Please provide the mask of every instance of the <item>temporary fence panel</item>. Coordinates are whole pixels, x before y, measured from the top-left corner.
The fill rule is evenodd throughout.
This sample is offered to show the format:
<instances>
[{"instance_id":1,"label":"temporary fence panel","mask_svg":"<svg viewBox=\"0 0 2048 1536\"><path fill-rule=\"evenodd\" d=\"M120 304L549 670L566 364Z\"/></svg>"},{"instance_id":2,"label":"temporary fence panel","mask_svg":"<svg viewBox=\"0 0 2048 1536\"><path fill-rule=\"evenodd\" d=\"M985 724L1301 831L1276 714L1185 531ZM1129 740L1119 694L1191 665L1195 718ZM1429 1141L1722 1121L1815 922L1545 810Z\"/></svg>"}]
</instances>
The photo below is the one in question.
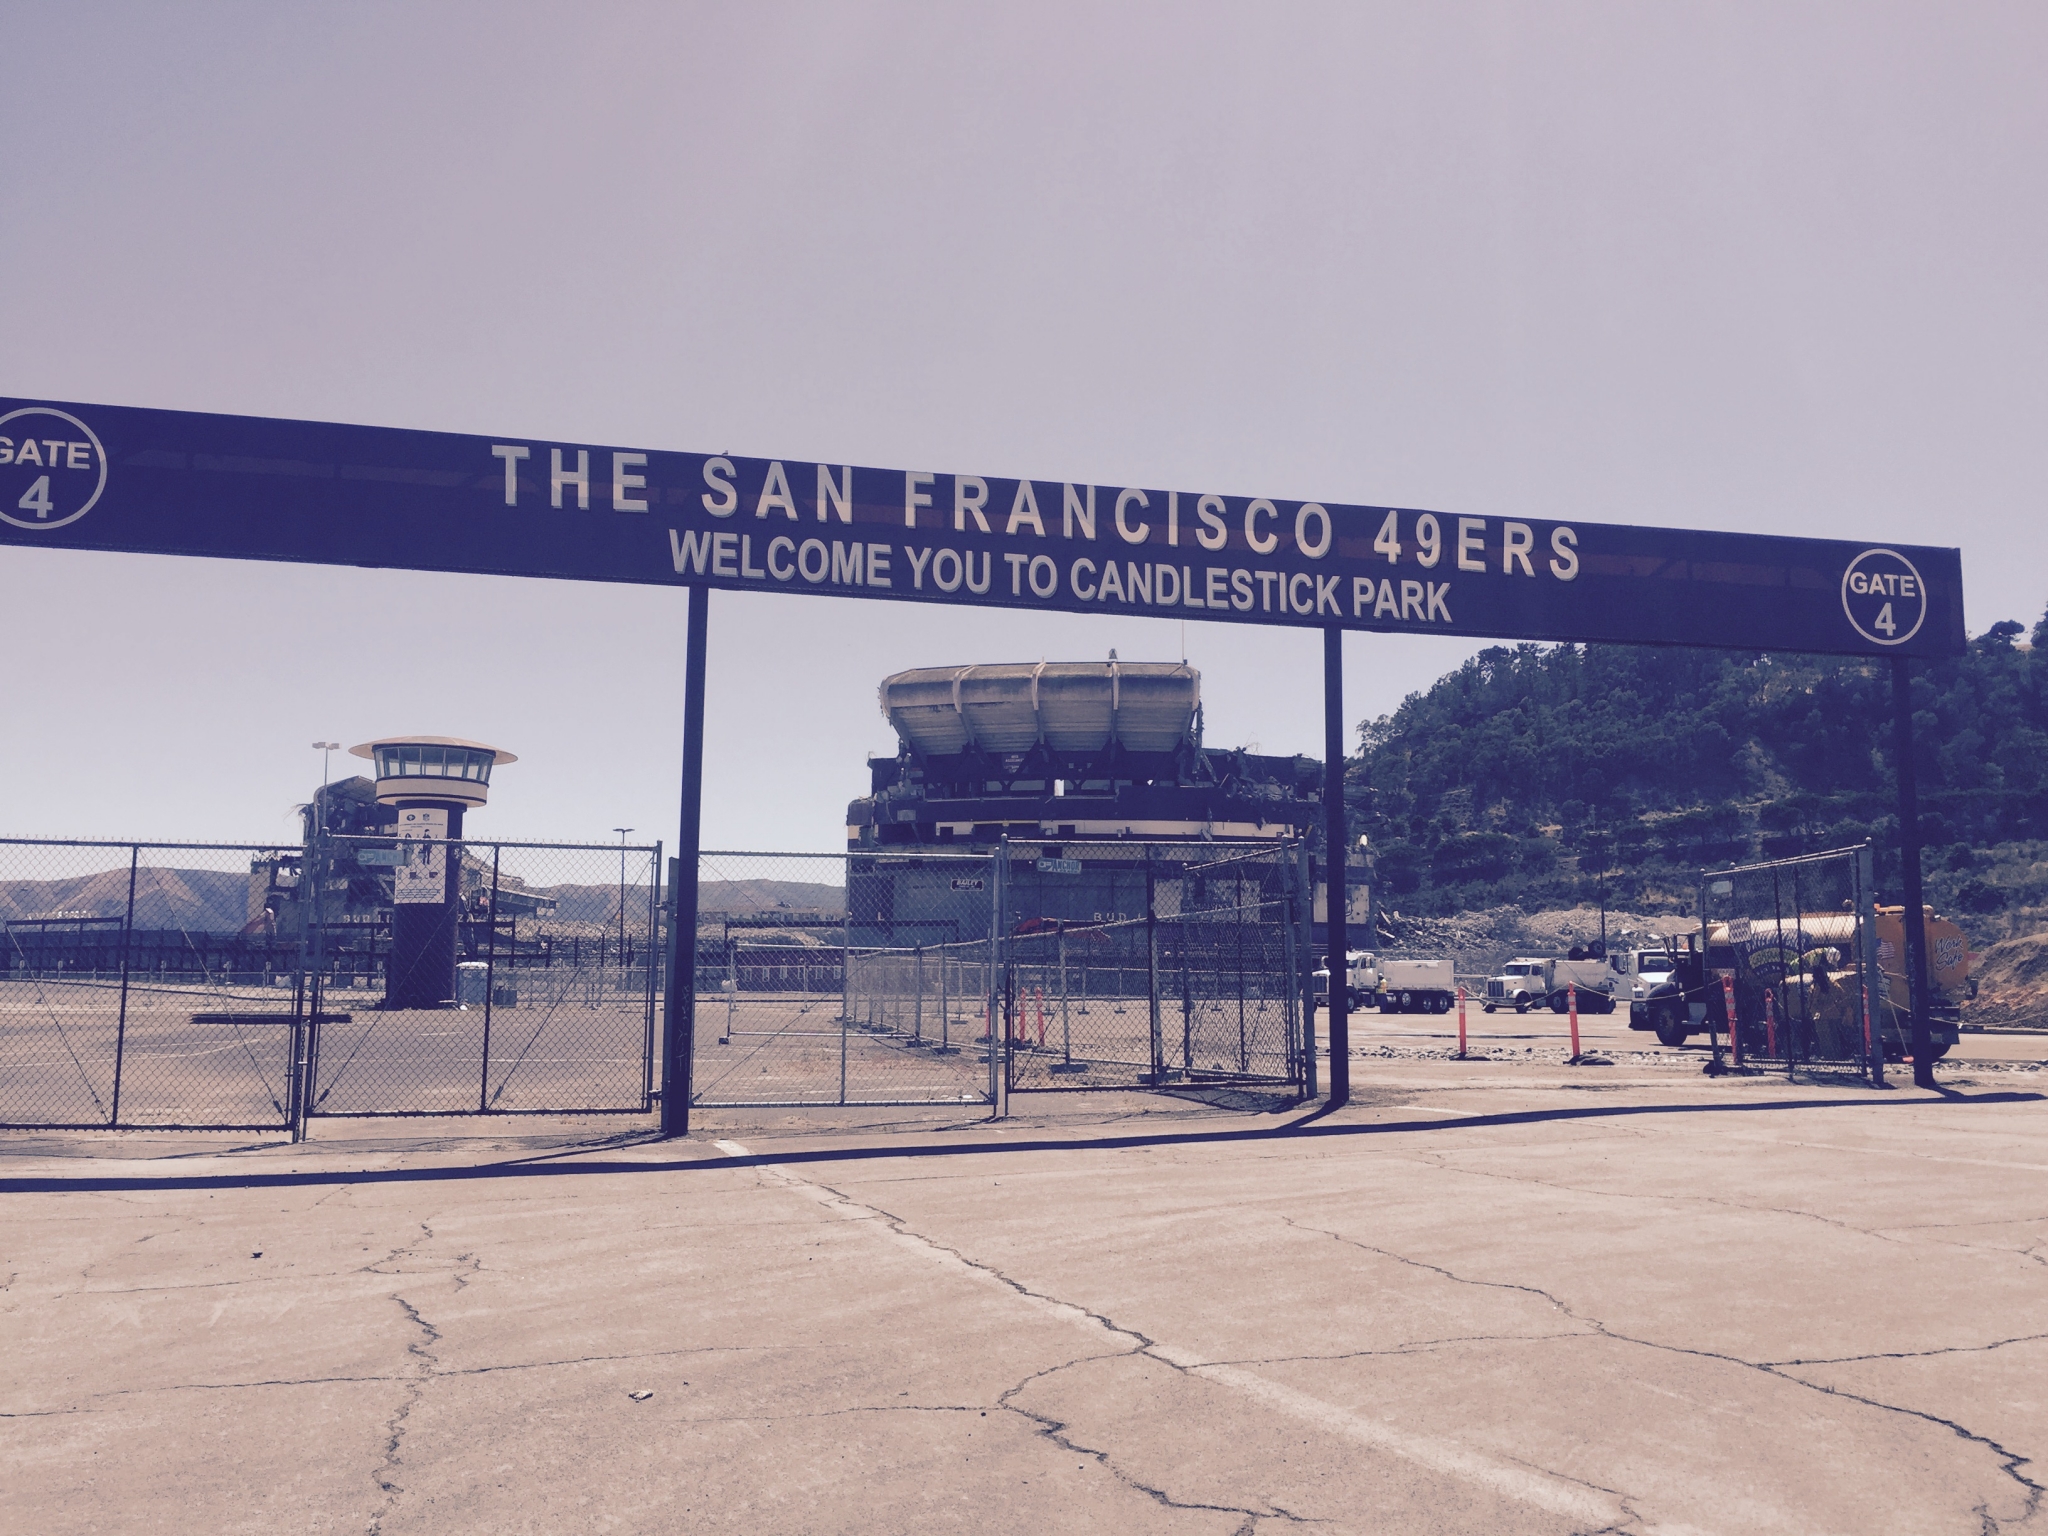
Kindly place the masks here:
<instances>
[{"instance_id":1,"label":"temporary fence panel","mask_svg":"<svg viewBox=\"0 0 2048 1536\"><path fill-rule=\"evenodd\" d=\"M262 900L278 880L294 881L299 849L260 846L0 840L0 1123L12 1126L270 1128L290 1123L296 1031L304 1015L297 940L279 933Z\"/></svg>"},{"instance_id":2,"label":"temporary fence panel","mask_svg":"<svg viewBox=\"0 0 2048 1536\"><path fill-rule=\"evenodd\" d=\"M984 855L879 856L709 852L699 862L693 1103L704 1106L846 1104L989 1103L993 1095L989 1023L997 982L998 860Z\"/></svg>"},{"instance_id":3,"label":"temporary fence panel","mask_svg":"<svg viewBox=\"0 0 2048 1536\"><path fill-rule=\"evenodd\" d=\"M1130 887L1131 901L1110 900L1104 920L1081 920L1056 910L1073 905L1020 880L1005 902L1011 916L1001 995L1009 1086L1016 1091L1227 1082L1300 1083L1304 1074L1303 930L1297 857L1291 843L1245 851L1217 844L1182 846L1069 843L1057 862L1078 881L1093 877L1100 892Z\"/></svg>"},{"instance_id":4,"label":"temporary fence panel","mask_svg":"<svg viewBox=\"0 0 2048 1536\"><path fill-rule=\"evenodd\" d=\"M659 943L659 847L457 841L438 847L451 910L437 944L399 941L393 859L417 856L389 838L324 838L315 856L318 902L307 902L309 984L320 1013L309 1050L307 1114L321 1116L643 1112L650 1104ZM395 1000L394 965L414 971L432 971L431 1004Z\"/></svg>"}]
</instances>

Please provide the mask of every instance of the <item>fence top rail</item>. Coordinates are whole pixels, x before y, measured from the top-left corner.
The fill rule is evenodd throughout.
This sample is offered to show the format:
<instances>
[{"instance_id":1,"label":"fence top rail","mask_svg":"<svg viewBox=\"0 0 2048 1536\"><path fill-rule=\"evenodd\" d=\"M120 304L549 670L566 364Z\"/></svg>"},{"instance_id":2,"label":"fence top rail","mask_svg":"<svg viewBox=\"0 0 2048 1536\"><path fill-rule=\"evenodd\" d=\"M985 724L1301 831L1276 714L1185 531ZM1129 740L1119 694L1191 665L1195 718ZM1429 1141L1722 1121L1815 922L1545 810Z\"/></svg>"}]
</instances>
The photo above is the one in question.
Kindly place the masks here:
<instances>
[{"instance_id":1,"label":"fence top rail","mask_svg":"<svg viewBox=\"0 0 2048 1536\"><path fill-rule=\"evenodd\" d=\"M784 851L753 849L700 850L699 859L722 859L743 858L808 860L842 862L857 859L901 863L913 861L936 862L990 863L995 854L920 848L913 852L903 853L862 850L840 852Z\"/></svg>"},{"instance_id":2,"label":"fence top rail","mask_svg":"<svg viewBox=\"0 0 2048 1536\"><path fill-rule=\"evenodd\" d=\"M1225 856L1201 864L1187 863L1184 872L1189 874L1204 873L1232 865L1252 862L1271 863L1284 852L1290 852L1298 845L1291 840L1269 846L1235 851ZM1171 847L1184 845L1166 845Z\"/></svg>"},{"instance_id":3,"label":"fence top rail","mask_svg":"<svg viewBox=\"0 0 2048 1536\"><path fill-rule=\"evenodd\" d=\"M247 843L158 841L130 838L96 839L18 837L0 837L0 846L34 846L132 849L137 850L258 852L299 852L303 845L297 842Z\"/></svg>"},{"instance_id":4,"label":"fence top rail","mask_svg":"<svg viewBox=\"0 0 2048 1536\"><path fill-rule=\"evenodd\" d=\"M244 842L167 841L131 838L94 839L0 836L0 846L36 846L133 849L138 850L301 853L305 845L302 841ZM461 838L457 839L422 839L460 847L491 847L512 850L594 851L616 854L623 850L620 843L528 842L489 838ZM388 844L397 840L396 834L351 834L329 833L322 836L328 844ZM660 852L661 843L644 845L624 844L623 852L652 855Z\"/></svg>"},{"instance_id":5,"label":"fence top rail","mask_svg":"<svg viewBox=\"0 0 2048 1536\"><path fill-rule=\"evenodd\" d=\"M643 845L595 842L591 843L567 842L532 842L493 838L462 837L445 839L423 838L417 841L457 847L492 848L508 850L559 851L580 851L653 855L660 851L661 843ZM393 832L378 834L323 834L323 840L331 845L390 844L398 840L398 835Z\"/></svg>"},{"instance_id":6,"label":"fence top rail","mask_svg":"<svg viewBox=\"0 0 2048 1536\"><path fill-rule=\"evenodd\" d=\"M1776 859L1712 869L1702 869L1698 877L1702 881L1719 878L1768 872L1797 865L1841 860L1859 854L1870 845L1860 843L1840 848L1813 852Z\"/></svg>"}]
</instances>

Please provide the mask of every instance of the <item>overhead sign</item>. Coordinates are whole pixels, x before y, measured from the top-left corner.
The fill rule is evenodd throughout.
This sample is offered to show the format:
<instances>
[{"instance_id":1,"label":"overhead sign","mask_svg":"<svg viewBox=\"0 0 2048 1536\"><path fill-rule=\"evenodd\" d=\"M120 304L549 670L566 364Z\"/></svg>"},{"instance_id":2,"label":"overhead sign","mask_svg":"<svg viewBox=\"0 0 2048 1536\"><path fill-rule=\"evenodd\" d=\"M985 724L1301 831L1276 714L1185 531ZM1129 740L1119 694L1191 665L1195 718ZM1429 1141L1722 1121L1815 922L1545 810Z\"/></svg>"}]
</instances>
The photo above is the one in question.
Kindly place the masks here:
<instances>
[{"instance_id":1,"label":"overhead sign","mask_svg":"<svg viewBox=\"0 0 2048 1536\"><path fill-rule=\"evenodd\" d=\"M838 595L956 605L1190 617L1230 622L1522 639L1670 643L1868 655L1954 655L1965 643L1959 551L1943 548L1608 524L781 460L0 398L0 542L24 545Z\"/></svg>"}]
</instances>

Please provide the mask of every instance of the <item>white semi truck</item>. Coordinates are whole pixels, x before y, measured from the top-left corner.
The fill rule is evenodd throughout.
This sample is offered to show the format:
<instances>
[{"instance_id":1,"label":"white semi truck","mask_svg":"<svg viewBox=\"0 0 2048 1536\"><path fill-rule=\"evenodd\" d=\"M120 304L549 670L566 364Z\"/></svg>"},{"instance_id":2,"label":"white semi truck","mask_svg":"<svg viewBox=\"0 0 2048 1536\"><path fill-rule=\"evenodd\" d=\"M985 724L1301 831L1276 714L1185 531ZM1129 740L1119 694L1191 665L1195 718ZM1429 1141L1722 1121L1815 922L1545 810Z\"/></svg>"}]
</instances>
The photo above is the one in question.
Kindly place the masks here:
<instances>
[{"instance_id":1,"label":"white semi truck","mask_svg":"<svg viewBox=\"0 0 2048 1536\"><path fill-rule=\"evenodd\" d=\"M1347 954L1348 975L1347 1008L1360 1007L1375 994L1378 983L1378 972L1374 954L1360 950L1351 950ZM1330 992L1330 972L1326 961L1313 972L1314 1004L1319 1008L1327 1008Z\"/></svg>"},{"instance_id":2,"label":"white semi truck","mask_svg":"<svg viewBox=\"0 0 2048 1536\"><path fill-rule=\"evenodd\" d=\"M1577 988L1579 1010L1588 1013L1611 1013L1620 979L1605 960L1520 957L1508 961L1488 982L1484 1009L1489 1013L1500 1007L1511 1007L1518 1013L1543 1004L1563 1014L1571 1004L1570 991Z\"/></svg>"}]
</instances>

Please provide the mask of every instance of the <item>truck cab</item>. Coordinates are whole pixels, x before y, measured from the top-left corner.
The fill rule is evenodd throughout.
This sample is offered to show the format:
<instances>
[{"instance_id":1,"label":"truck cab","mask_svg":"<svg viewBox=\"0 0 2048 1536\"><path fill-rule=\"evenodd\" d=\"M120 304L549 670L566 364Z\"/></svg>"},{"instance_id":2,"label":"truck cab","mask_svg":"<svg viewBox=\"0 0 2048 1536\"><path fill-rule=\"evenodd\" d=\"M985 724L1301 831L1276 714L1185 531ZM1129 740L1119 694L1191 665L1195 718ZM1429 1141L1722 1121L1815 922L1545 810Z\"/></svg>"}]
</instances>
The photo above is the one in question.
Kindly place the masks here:
<instances>
[{"instance_id":1,"label":"truck cab","mask_svg":"<svg viewBox=\"0 0 2048 1536\"><path fill-rule=\"evenodd\" d=\"M1655 988L1674 979L1677 962L1670 951L1660 947L1629 949L1611 957L1611 962L1622 982L1632 1003L1646 999Z\"/></svg>"},{"instance_id":2,"label":"truck cab","mask_svg":"<svg viewBox=\"0 0 2048 1536\"><path fill-rule=\"evenodd\" d=\"M1512 1006L1517 1013L1525 1012L1532 1005L1546 1001L1548 997L1547 960L1536 958L1521 957L1508 961L1487 983L1484 1010L1490 1013L1499 1007Z\"/></svg>"},{"instance_id":3,"label":"truck cab","mask_svg":"<svg viewBox=\"0 0 2048 1536\"><path fill-rule=\"evenodd\" d=\"M1360 950L1348 951L1347 1009L1360 1008L1377 990L1378 980L1375 954ZM1313 972L1314 1005L1318 1008L1328 1008L1330 975L1326 961Z\"/></svg>"}]
</instances>

